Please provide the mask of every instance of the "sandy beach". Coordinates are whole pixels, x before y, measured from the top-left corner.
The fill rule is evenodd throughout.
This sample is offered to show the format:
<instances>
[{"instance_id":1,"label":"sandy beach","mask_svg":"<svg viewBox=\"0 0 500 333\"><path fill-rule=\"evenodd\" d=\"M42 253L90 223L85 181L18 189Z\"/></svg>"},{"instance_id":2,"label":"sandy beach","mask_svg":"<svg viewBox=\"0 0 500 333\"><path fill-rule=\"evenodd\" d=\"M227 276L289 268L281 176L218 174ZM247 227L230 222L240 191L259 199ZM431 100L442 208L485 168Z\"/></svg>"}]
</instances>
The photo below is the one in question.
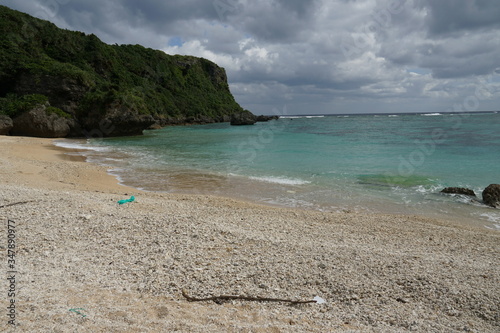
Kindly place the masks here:
<instances>
[{"instance_id":1,"label":"sandy beach","mask_svg":"<svg viewBox=\"0 0 500 333\"><path fill-rule=\"evenodd\" d=\"M215 196L170 194L145 192L120 185L103 167L87 163L77 156L70 156L47 139L0 136L0 202L2 269L4 273L0 291L2 303L0 330L14 330L7 315L10 300L15 300L15 331L20 332L417 332L500 332L500 232L485 228L415 216L320 212L264 206ZM183 296L183 289L188 296L201 298L222 295L273 298L304 302L319 296L325 303L292 304L288 302L229 300L190 302ZM7 262L8 220L15 222L15 273L10 274ZM15 275L15 296L6 296L13 283L4 277ZM135 202L118 205L117 200L127 199L135 195Z\"/></svg>"}]
</instances>

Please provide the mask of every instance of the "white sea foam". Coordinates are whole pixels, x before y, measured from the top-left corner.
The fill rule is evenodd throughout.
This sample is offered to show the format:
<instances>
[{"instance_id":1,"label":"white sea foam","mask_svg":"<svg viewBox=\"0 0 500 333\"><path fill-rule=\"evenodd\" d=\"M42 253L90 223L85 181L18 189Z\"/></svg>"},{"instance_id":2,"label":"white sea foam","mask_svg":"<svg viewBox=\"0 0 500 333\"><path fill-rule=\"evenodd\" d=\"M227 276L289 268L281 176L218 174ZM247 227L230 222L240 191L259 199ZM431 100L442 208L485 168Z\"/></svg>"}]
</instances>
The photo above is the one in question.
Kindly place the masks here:
<instances>
[{"instance_id":1,"label":"white sea foam","mask_svg":"<svg viewBox=\"0 0 500 333\"><path fill-rule=\"evenodd\" d=\"M490 222L493 224L495 229L500 230L500 213L492 212L490 213L486 213L480 214L481 217Z\"/></svg>"},{"instance_id":2,"label":"white sea foam","mask_svg":"<svg viewBox=\"0 0 500 333\"><path fill-rule=\"evenodd\" d=\"M322 115L318 115L320 116L280 116L280 118L287 119L297 119L304 118L308 119L315 118L323 118L326 116Z\"/></svg>"},{"instance_id":3,"label":"white sea foam","mask_svg":"<svg viewBox=\"0 0 500 333\"><path fill-rule=\"evenodd\" d=\"M106 147L92 146L82 141L59 140L54 142L54 145L58 147L69 149L88 150L100 152L110 151L108 147Z\"/></svg>"},{"instance_id":4,"label":"white sea foam","mask_svg":"<svg viewBox=\"0 0 500 333\"><path fill-rule=\"evenodd\" d=\"M425 113L427 114L422 114L422 116L439 116L443 114L440 113Z\"/></svg>"},{"instance_id":5,"label":"white sea foam","mask_svg":"<svg viewBox=\"0 0 500 333\"><path fill-rule=\"evenodd\" d=\"M426 194L434 192L432 191L434 190L430 188L423 185L419 185L415 187L415 191L419 193Z\"/></svg>"},{"instance_id":6,"label":"white sea foam","mask_svg":"<svg viewBox=\"0 0 500 333\"><path fill-rule=\"evenodd\" d=\"M264 177L249 177L250 179L264 182L280 184L285 185L303 185L308 184L311 182L300 179L289 178L283 177L278 177L266 176Z\"/></svg>"},{"instance_id":7,"label":"white sea foam","mask_svg":"<svg viewBox=\"0 0 500 333\"><path fill-rule=\"evenodd\" d=\"M88 149L84 142L60 140L58 140L53 142L55 146L63 148L72 149Z\"/></svg>"}]
</instances>

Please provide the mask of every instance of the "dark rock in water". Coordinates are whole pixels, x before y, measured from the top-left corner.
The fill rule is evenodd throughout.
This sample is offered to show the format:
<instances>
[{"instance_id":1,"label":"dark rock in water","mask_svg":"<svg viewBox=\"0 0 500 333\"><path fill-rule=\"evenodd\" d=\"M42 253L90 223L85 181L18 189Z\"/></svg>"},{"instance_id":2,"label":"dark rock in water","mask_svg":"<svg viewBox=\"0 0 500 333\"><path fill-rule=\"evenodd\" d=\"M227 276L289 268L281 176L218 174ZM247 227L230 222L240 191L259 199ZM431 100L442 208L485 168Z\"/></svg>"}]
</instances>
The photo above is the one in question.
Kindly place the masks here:
<instances>
[{"instance_id":1,"label":"dark rock in water","mask_svg":"<svg viewBox=\"0 0 500 333\"><path fill-rule=\"evenodd\" d=\"M0 115L0 135L8 135L13 126L13 122L11 118L7 116L3 115Z\"/></svg>"},{"instance_id":2,"label":"dark rock in water","mask_svg":"<svg viewBox=\"0 0 500 333\"><path fill-rule=\"evenodd\" d=\"M279 119L279 116L271 116L259 115L261 116L257 116L256 119L257 122L266 122L271 120L275 120Z\"/></svg>"},{"instance_id":3,"label":"dark rock in water","mask_svg":"<svg viewBox=\"0 0 500 333\"><path fill-rule=\"evenodd\" d=\"M256 116L254 115L249 111L246 110L242 112L235 113L232 115L230 124L233 125L254 125L256 122Z\"/></svg>"},{"instance_id":4,"label":"dark rock in water","mask_svg":"<svg viewBox=\"0 0 500 333\"><path fill-rule=\"evenodd\" d=\"M12 135L21 136L55 138L66 137L70 131L70 120L54 113L47 112L47 105L40 105L35 108L22 114L14 119L13 120L13 127L10 132Z\"/></svg>"},{"instance_id":5,"label":"dark rock in water","mask_svg":"<svg viewBox=\"0 0 500 333\"><path fill-rule=\"evenodd\" d=\"M490 184L482 193L483 201L485 204L491 206L491 207L500 208L500 185L498 184Z\"/></svg>"},{"instance_id":6,"label":"dark rock in water","mask_svg":"<svg viewBox=\"0 0 500 333\"><path fill-rule=\"evenodd\" d=\"M476 197L476 195L474 191L466 188L452 187L447 187L441 191L441 193L452 194L458 194L471 196Z\"/></svg>"}]
</instances>

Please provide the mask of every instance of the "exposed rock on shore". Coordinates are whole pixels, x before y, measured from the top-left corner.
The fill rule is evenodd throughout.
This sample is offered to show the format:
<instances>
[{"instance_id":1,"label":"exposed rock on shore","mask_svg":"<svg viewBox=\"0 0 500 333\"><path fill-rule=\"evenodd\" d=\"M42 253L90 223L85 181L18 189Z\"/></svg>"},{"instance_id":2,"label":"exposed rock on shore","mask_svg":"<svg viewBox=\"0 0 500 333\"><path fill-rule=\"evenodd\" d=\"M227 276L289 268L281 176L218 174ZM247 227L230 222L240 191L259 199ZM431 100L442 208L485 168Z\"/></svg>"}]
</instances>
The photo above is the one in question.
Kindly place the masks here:
<instances>
[{"instance_id":1,"label":"exposed rock on shore","mask_svg":"<svg viewBox=\"0 0 500 333\"><path fill-rule=\"evenodd\" d=\"M0 115L0 135L8 135L13 126L13 122L11 118L5 115Z\"/></svg>"},{"instance_id":2,"label":"exposed rock on shore","mask_svg":"<svg viewBox=\"0 0 500 333\"><path fill-rule=\"evenodd\" d=\"M441 193L450 194L456 194L465 195L469 196L476 197L476 195L474 191L466 188L452 187L447 187L441 191Z\"/></svg>"},{"instance_id":3,"label":"exposed rock on shore","mask_svg":"<svg viewBox=\"0 0 500 333\"><path fill-rule=\"evenodd\" d=\"M56 138L61 137L66 137L70 131L70 124L73 121L48 111L47 105L41 105L21 115L13 120L13 127L10 132L12 135L36 137Z\"/></svg>"},{"instance_id":4,"label":"exposed rock on shore","mask_svg":"<svg viewBox=\"0 0 500 333\"><path fill-rule=\"evenodd\" d=\"M245 111L233 114L231 118L231 120L230 124L239 126L240 125L254 125L257 121L257 117L247 110L245 110Z\"/></svg>"},{"instance_id":5,"label":"exposed rock on shore","mask_svg":"<svg viewBox=\"0 0 500 333\"><path fill-rule=\"evenodd\" d=\"M256 119L257 122L266 122L272 120L278 120L279 118L279 116L273 116L259 115L261 116L257 116Z\"/></svg>"},{"instance_id":6,"label":"exposed rock on shore","mask_svg":"<svg viewBox=\"0 0 500 333\"><path fill-rule=\"evenodd\" d=\"M482 193L483 201L485 204L495 208L500 208L500 185L498 184L490 184Z\"/></svg>"}]
</instances>

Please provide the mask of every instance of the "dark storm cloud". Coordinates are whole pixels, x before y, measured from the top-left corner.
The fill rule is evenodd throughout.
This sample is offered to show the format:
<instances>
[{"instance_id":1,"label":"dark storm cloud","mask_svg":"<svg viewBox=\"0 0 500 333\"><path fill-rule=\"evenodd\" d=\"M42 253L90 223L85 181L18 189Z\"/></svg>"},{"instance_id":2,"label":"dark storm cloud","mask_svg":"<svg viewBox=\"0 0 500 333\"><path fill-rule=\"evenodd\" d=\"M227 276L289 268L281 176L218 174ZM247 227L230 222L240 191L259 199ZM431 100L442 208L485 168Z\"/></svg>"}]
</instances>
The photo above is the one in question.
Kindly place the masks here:
<instances>
[{"instance_id":1,"label":"dark storm cloud","mask_svg":"<svg viewBox=\"0 0 500 333\"><path fill-rule=\"evenodd\" d=\"M498 1L484 0L442 0L438 1L426 0L420 3L421 8L427 8L429 14L427 19L429 24L429 32L432 34L450 34L461 33L472 30L483 29L496 29L500 28L500 7Z\"/></svg>"},{"instance_id":2,"label":"dark storm cloud","mask_svg":"<svg viewBox=\"0 0 500 333\"><path fill-rule=\"evenodd\" d=\"M500 65L500 59L497 55L500 48L500 8L495 1L475 0L451 0L436 1L424 0L415 2L413 15L405 15L405 23L396 23L395 28L385 31L386 35L380 39L380 51L379 55L400 66L412 66L429 69L434 78L458 78L492 74Z\"/></svg>"},{"instance_id":3,"label":"dark storm cloud","mask_svg":"<svg viewBox=\"0 0 500 333\"><path fill-rule=\"evenodd\" d=\"M232 17L230 22L236 27L243 30L259 39L266 41L283 43L293 41L300 37L302 31L306 30L310 26L311 20L314 20L314 11L318 2L315 0L306 0L302 1L296 0L289 1L283 0L255 0L253 1L244 1L238 13Z\"/></svg>"},{"instance_id":4,"label":"dark storm cloud","mask_svg":"<svg viewBox=\"0 0 500 333\"><path fill-rule=\"evenodd\" d=\"M353 112L397 110L399 104L409 111L439 105L445 108L459 101L472 92L479 79L489 78L489 95L481 100L481 107L490 108L500 104L500 56L500 7L497 0L206 0L135 1L129 0L0 0L0 3L53 22L61 27L95 34L108 43L140 44L165 51L170 54L188 54L207 58L226 68L231 89L242 105L257 112L265 113L275 107L280 109L287 103L289 111L300 113L305 104L317 112Z\"/></svg>"}]
</instances>

